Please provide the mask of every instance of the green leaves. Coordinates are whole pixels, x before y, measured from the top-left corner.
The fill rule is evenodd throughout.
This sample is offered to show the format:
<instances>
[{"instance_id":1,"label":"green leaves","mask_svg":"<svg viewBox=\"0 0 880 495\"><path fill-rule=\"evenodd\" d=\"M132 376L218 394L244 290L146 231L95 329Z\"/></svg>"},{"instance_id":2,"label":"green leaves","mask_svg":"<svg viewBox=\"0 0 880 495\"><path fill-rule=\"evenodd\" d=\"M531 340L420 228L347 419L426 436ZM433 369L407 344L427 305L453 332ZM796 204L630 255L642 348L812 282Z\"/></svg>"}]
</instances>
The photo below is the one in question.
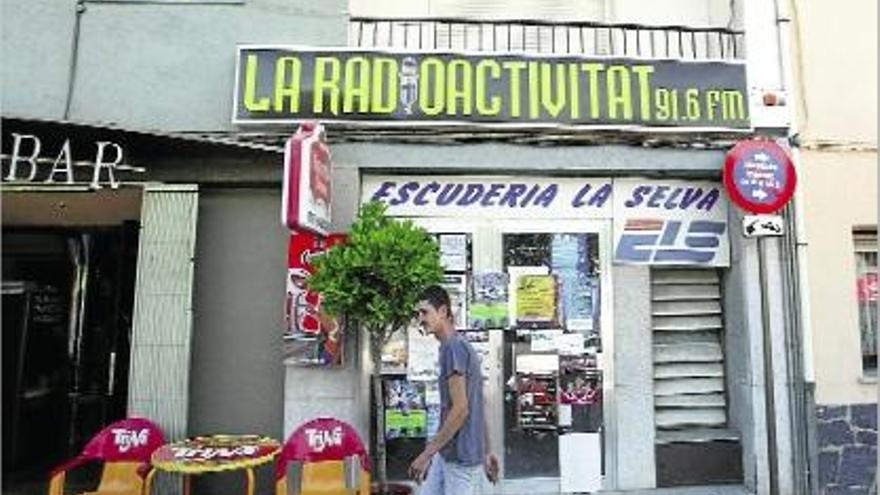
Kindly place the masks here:
<instances>
[{"instance_id":1,"label":"green leaves","mask_svg":"<svg viewBox=\"0 0 880 495\"><path fill-rule=\"evenodd\" d=\"M386 216L384 203L372 202L361 206L346 243L334 247L314 260L315 272L308 280L309 288L322 294L322 306L332 315L344 315L385 342L396 332L405 327L411 319L419 295L424 288L442 281L439 249L433 238L423 229L414 225L411 221L400 221Z\"/></svg>"}]
</instances>

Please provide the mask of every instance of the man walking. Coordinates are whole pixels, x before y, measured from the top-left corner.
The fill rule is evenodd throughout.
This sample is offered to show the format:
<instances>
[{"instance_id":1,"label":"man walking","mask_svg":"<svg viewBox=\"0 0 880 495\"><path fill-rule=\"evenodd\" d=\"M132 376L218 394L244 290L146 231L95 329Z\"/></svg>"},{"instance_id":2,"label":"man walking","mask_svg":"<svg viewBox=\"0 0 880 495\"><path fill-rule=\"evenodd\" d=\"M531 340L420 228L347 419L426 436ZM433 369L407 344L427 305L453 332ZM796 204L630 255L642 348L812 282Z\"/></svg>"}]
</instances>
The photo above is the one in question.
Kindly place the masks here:
<instances>
[{"instance_id":1,"label":"man walking","mask_svg":"<svg viewBox=\"0 0 880 495\"><path fill-rule=\"evenodd\" d=\"M491 482L497 482L498 460L489 451L483 404L482 375L479 357L470 344L456 332L448 293L441 286L432 286L423 291L418 308L418 316L422 331L433 335L440 341L439 362L440 366L439 387L441 403L440 427L436 435L428 444L425 449L412 463L409 469L410 474L421 486L419 495L479 495L482 491L482 476L484 472Z\"/></svg>"}]
</instances>

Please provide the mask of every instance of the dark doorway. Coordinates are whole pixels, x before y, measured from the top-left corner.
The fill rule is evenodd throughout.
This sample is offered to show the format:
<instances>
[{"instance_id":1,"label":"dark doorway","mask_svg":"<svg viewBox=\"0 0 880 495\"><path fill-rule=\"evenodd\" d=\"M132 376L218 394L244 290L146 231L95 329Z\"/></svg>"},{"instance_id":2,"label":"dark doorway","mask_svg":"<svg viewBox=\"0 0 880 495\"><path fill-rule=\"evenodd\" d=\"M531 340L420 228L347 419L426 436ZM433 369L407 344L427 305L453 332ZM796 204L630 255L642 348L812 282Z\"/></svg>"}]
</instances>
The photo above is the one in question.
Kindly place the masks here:
<instances>
[{"instance_id":1,"label":"dark doorway","mask_svg":"<svg viewBox=\"0 0 880 495\"><path fill-rule=\"evenodd\" d=\"M126 415L131 324L136 266L138 226L135 221L112 227L64 229L34 228L8 228L3 230L2 300L3 306L3 493L30 492L22 487L42 488L52 467L78 453L91 436L103 426Z\"/></svg>"}]
</instances>

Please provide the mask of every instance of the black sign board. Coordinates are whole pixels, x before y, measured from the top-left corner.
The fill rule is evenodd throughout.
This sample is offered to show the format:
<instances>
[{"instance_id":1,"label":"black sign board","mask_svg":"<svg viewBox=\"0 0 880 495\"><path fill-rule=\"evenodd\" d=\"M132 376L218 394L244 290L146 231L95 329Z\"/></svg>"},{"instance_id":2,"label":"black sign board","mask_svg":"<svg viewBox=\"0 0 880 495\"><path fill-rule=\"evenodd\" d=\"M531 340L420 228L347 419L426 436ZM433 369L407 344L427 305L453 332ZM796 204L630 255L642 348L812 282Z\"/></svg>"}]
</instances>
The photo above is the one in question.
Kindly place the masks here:
<instances>
[{"instance_id":1,"label":"black sign board","mask_svg":"<svg viewBox=\"0 0 880 495\"><path fill-rule=\"evenodd\" d=\"M244 46L238 48L234 124L284 124L306 120L436 125L443 124L535 127L546 126L597 127L640 127L729 130L750 128L745 64L738 62L665 60L512 54L467 54L420 52L382 52L344 49Z\"/></svg>"}]
</instances>

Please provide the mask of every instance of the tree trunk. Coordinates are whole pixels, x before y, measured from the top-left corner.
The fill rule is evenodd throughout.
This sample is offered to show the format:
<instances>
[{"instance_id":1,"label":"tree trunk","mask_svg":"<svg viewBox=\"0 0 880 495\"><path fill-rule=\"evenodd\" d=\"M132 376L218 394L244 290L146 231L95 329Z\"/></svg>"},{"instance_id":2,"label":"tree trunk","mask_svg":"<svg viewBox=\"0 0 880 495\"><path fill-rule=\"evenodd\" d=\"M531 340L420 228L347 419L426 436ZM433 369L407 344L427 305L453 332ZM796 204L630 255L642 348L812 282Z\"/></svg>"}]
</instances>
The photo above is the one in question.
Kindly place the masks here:
<instances>
[{"instance_id":1,"label":"tree trunk","mask_svg":"<svg viewBox=\"0 0 880 495\"><path fill-rule=\"evenodd\" d=\"M371 334L371 356L373 360L372 385L373 400L376 405L375 427L376 437L376 465L375 469L376 479L383 487L387 482L386 458L387 459L386 445L384 433L384 415L385 411L381 372L381 339L376 339Z\"/></svg>"}]
</instances>

